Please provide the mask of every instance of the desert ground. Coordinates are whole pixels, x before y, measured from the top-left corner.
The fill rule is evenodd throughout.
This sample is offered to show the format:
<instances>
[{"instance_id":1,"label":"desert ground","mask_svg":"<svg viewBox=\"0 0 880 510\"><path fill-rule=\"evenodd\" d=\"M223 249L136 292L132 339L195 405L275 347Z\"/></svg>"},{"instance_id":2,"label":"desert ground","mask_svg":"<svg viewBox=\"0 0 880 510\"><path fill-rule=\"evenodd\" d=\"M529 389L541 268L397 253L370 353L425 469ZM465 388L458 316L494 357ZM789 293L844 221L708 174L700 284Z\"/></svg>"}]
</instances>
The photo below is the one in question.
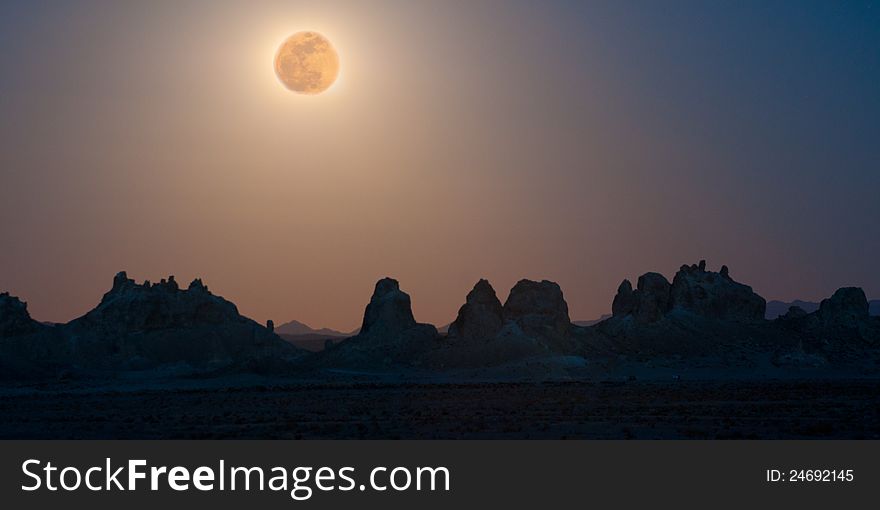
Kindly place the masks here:
<instances>
[{"instance_id":1,"label":"desert ground","mask_svg":"<svg viewBox=\"0 0 880 510\"><path fill-rule=\"evenodd\" d=\"M398 439L726 439L831 438L880 439L880 379L806 379L802 380L658 380L648 381L614 380L595 381L432 383L394 382L300 383L273 384L256 380L223 386L216 381L197 381L177 387L99 386L55 385L44 387L5 388L0 393L0 438L65 438Z\"/></svg>"}]
</instances>

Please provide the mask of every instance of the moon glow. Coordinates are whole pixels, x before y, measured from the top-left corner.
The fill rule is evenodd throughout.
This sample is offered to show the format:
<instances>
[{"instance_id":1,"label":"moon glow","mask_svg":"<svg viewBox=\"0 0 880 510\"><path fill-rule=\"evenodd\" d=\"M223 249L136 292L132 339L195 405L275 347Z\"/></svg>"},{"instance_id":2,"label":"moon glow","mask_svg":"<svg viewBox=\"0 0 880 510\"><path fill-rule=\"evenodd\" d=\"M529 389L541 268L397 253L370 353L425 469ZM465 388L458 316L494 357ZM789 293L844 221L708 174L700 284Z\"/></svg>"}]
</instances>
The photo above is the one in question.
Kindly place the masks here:
<instances>
[{"instance_id":1,"label":"moon glow","mask_svg":"<svg viewBox=\"0 0 880 510\"><path fill-rule=\"evenodd\" d=\"M302 31L294 34L287 38L278 49L274 62L274 69L278 78L287 89L302 94L315 95L326 91L337 79L339 71L339 61L338 54L327 38L317 32L309 31Z\"/></svg>"}]
</instances>

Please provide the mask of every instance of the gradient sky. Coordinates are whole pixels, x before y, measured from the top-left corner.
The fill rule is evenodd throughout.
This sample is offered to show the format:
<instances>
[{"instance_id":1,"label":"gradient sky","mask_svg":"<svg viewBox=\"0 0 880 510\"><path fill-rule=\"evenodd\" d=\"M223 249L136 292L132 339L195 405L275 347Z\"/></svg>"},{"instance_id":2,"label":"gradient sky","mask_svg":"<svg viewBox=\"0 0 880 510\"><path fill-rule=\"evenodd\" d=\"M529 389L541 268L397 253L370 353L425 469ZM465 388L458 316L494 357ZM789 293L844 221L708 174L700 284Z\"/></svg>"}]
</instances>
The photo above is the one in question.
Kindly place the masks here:
<instances>
[{"instance_id":1,"label":"gradient sky","mask_svg":"<svg viewBox=\"0 0 880 510\"><path fill-rule=\"evenodd\" d=\"M713 270L727 263L733 276L769 299L821 299L843 285L861 285L871 297L880 292L880 2L643 2L303 1L235 2L2 2L0 14L0 287L24 298L38 320L67 321L94 307L120 269L139 281L173 274L184 283L197 276L251 317L349 329L358 326L376 279L390 274L411 294L417 319L443 325L451 320L478 277L489 278L502 300L520 277L559 281L575 320L606 314L619 281L654 269L671 277L678 266L705 258ZM340 51L341 80L323 96L298 96L281 87L272 71L273 52L285 37L303 28L324 33Z\"/></svg>"}]
</instances>

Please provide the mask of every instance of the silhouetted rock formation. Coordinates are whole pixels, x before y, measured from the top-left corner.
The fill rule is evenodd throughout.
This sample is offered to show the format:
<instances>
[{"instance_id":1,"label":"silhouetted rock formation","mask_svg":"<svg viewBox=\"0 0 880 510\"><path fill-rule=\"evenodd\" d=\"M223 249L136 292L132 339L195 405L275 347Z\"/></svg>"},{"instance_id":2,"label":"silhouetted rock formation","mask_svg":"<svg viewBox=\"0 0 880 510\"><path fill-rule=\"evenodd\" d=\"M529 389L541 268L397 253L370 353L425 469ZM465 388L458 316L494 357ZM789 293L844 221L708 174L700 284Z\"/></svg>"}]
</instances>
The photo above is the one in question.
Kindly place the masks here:
<instances>
[{"instance_id":1,"label":"silhouetted rock formation","mask_svg":"<svg viewBox=\"0 0 880 510\"><path fill-rule=\"evenodd\" d=\"M448 335L450 339L459 339L469 341L486 341L493 338L501 331L504 321L502 305L494 290L487 280L481 278L467 296L466 302L459 310L456 320L449 326Z\"/></svg>"},{"instance_id":2,"label":"silhouetted rock formation","mask_svg":"<svg viewBox=\"0 0 880 510\"><path fill-rule=\"evenodd\" d=\"M32 319L28 313L26 303L4 291L0 296L0 380L10 379L14 380L53 377L59 372L61 366L71 363L71 347L59 333L60 328L40 323Z\"/></svg>"},{"instance_id":3,"label":"silhouetted rock formation","mask_svg":"<svg viewBox=\"0 0 880 510\"><path fill-rule=\"evenodd\" d=\"M785 302L777 300L767 301L767 307L765 316L768 320L772 320L784 316L792 306L803 309L807 313L811 313L819 309L820 303L816 302L797 300L790 302ZM880 316L880 300L868 300L869 314L873 316Z\"/></svg>"},{"instance_id":4,"label":"silhouetted rock formation","mask_svg":"<svg viewBox=\"0 0 880 510\"><path fill-rule=\"evenodd\" d=\"M410 296L401 290L398 281L387 277L378 281L370 301L366 308L362 326L358 334L335 345L330 349L323 351L317 361L318 365L334 365L342 367L375 368L397 365L420 365L425 352L435 347L438 334L434 325L417 323L412 313Z\"/></svg>"},{"instance_id":5,"label":"silhouetted rock formation","mask_svg":"<svg viewBox=\"0 0 880 510\"><path fill-rule=\"evenodd\" d=\"M534 333L540 336L547 335L562 336L567 335L571 325L568 313L568 308L559 285L554 282L545 280L538 282L522 279L511 290L508 298L503 307L503 319L517 323L524 331Z\"/></svg>"},{"instance_id":6,"label":"silhouetted rock formation","mask_svg":"<svg viewBox=\"0 0 880 510\"><path fill-rule=\"evenodd\" d=\"M412 369L492 368L514 374L540 374L550 370L578 370L621 363L674 366L685 369L696 366L762 370L771 365L783 370L849 367L875 374L880 363L880 317L869 316L869 305L861 288L841 288L810 314L795 305L773 322L764 319L766 302L748 286L734 281L725 265L717 273L706 270L705 262L680 268L671 284L661 273L643 273L634 289L627 279L621 283L612 303L612 317L587 327L572 325L561 288L555 282L522 280L515 284L503 306L487 280L477 281L445 336L439 335L435 326L416 322L409 297L392 278L379 279L364 313L362 327L356 335L336 343L321 335L309 339L313 349L326 348L309 356L274 335L272 321L263 326L240 315L234 304L211 293L201 280L196 279L183 291L172 276L155 284L138 284L121 271L96 308L68 324L48 326L32 320L23 301L0 293L0 377L50 376L64 370L80 373L159 368L179 373L251 370L350 369L361 372Z\"/></svg>"},{"instance_id":7,"label":"silhouetted rock formation","mask_svg":"<svg viewBox=\"0 0 880 510\"><path fill-rule=\"evenodd\" d=\"M701 261L699 265L683 266L673 280L671 292L671 304L673 308L679 308L706 317L732 321L751 322L764 320L766 301L760 296L753 292L751 287L734 281L729 275L728 266L723 266L720 273L705 271L705 261Z\"/></svg>"},{"instance_id":8,"label":"silhouetted rock formation","mask_svg":"<svg viewBox=\"0 0 880 510\"><path fill-rule=\"evenodd\" d=\"M647 323L657 321L670 310L670 299L671 285L665 277L657 273L649 272L639 277L637 284L637 289L633 291L629 280L623 280L612 303L612 315L619 317L631 315L640 323Z\"/></svg>"},{"instance_id":9,"label":"silhouetted rock formation","mask_svg":"<svg viewBox=\"0 0 880 510\"><path fill-rule=\"evenodd\" d=\"M880 345L880 318L869 315L868 303L861 288L849 287L839 289L830 297L821 302L818 310L809 314L797 307L791 307L788 313L776 319L772 324L780 331L797 341L797 348L790 353L784 350L778 358L782 364L792 364L792 360L799 360L806 356L815 365L817 360L826 360L834 364L870 362L871 357L877 358L877 349Z\"/></svg>"},{"instance_id":10,"label":"silhouetted rock formation","mask_svg":"<svg viewBox=\"0 0 880 510\"><path fill-rule=\"evenodd\" d=\"M637 284L636 294L637 298L637 305L634 316L641 322L652 322L658 320L670 310L671 306L671 286L667 279L659 273L649 272L639 277Z\"/></svg>"},{"instance_id":11,"label":"silhouetted rock formation","mask_svg":"<svg viewBox=\"0 0 880 510\"><path fill-rule=\"evenodd\" d=\"M448 337L438 344L438 348L426 356L426 364L444 368L493 366L543 357L564 355L577 351L577 344L572 334L574 326L570 323L567 304L558 285L549 281L520 280L511 290L506 303L502 306L489 282L481 279L469 294L456 319L450 327Z\"/></svg>"},{"instance_id":12,"label":"silhouetted rock formation","mask_svg":"<svg viewBox=\"0 0 880 510\"><path fill-rule=\"evenodd\" d=\"M178 364L181 370L226 368L264 370L283 362L297 360L303 353L257 323L240 315L234 304L210 293L200 280L194 280L186 290L180 289L173 276L154 285L147 282L139 285L122 271L114 277L112 286L95 309L69 323L37 331L21 341L5 342L1 351L14 355L19 362L71 368L78 370L119 370L148 369L167 364ZM27 311L21 307L15 314L0 313L0 324L13 317L19 331Z\"/></svg>"},{"instance_id":13,"label":"silhouetted rock formation","mask_svg":"<svg viewBox=\"0 0 880 510\"><path fill-rule=\"evenodd\" d=\"M394 336L417 325L411 310L411 301L409 295L401 291L396 280L386 277L377 282L369 304L367 305L360 333L360 337L377 337L390 335Z\"/></svg>"},{"instance_id":14,"label":"silhouetted rock formation","mask_svg":"<svg viewBox=\"0 0 880 510\"><path fill-rule=\"evenodd\" d=\"M46 327L46 326L32 319L27 310L27 304L16 297L11 295L6 291L0 294L0 338L7 338L24 335L32 334Z\"/></svg>"},{"instance_id":15,"label":"silhouetted rock formation","mask_svg":"<svg viewBox=\"0 0 880 510\"><path fill-rule=\"evenodd\" d=\"M112 289L104 295L99 305L81 318L74 321L75 325L110 335L122 335L131 333L167 329L180 329L250 321L240 316L234 304L210 293L200 280L194 280L186 290L180 290L173 276L152 286L149 282L138 285L122 271L114 277Z\"/></svg>"},{"instance_id":16,"label":"silhouetted rock formation","mask_svg":"<svg viewBox=\"0 0 880 510\"><path fill-rule=\"evenodd\" d=\"M612 302L612 316L620 317L632 314L636 307L637 301L631 282L625 278L619 286L616 294Z\"/></svg>"},{"instance_id":17,"label":"silhouetted rock formation","mask_svg":"<svg viewBox=\"0 0 880 510\"><path fill-rule=\"evenodd\" d=\"M719 274L705 270L705 260L696 265L684 265L676 274L671 285L662 274L648 272L639 278L637 288L634 292L628 280L624 280L620 286L612 304L613 316L620 318L631 315L638 323L649 323L658 321L674 309L682 310L704 317L728 321L752 322L763 320L766 303L763 298L754 293L750 287L734 281L729 275L726 265Z\"/></svg>"},{"instance_id":18,"label":"silhouetted rock formation","mask_svg":"<svg viewBox=\"0 0 880 510\"><path fill-rule=\"evenodd\" d=\"M545 280L538 282L523 279L517 282L511 290L503 308L504 326L499 336L499 340L518 345L517 350L524 354L529 352L533 355L552 353L565 354L575 352L577 345L572 336L573 326L570 321L567 305L561 289L557 283Z\"/></svg>"},{"instance_id":19,"label":"silhouetted rock formation","mask_svg":"<svg viewBox=\"0 0 880 510\"><path fill-rule=\"evenodd\" d=\"M705 261L698 264L682 266L670 283L664 276L657 273L646 273L639 278L637 287L634 291L627 280L621 284L612 304L613 317L579 333L586 355L605 356L615 353L619 355L632 355L646 359L678 356L682 358L705 357L741 359L737 353L744 349L759 349L763 336L761 329L765 322L763 318L765 301L747 286L734 281L725 265L718 273L707 271Z\"/></svg>"},{"instance_id":20,"label":"silhouetted rock formation","mask_svg":"<svg viewBox=\"0 0 880 510\"><path fill-rule=\"evenodd\" d=\"M869 315L869 304L860 288L839 289L811 314L794 305L774 322L765 320L766 302L748 286L733 280L726 265L717 274L706 270L705 262L682 266L670 285L660 274L648 273L641 277L635 291L627 280L621 284L612 304L613 318L579 332L585 353L589 355L629 355L654 362L659 359L708 360L714 365L750 367L758 365L761 353L767 354L776 366L814 368L830 364L836 366L857 364L870 365L877 357L880 344L880 319Z\"/></svg>"},{"instance_id":21,"label":"silhouetted rock formation","mask_svg":"<svg viewBox=\"0 0 880 510\"><path fill-rule=\"evenodd\" d=\"M798 319L806 316L808 312L807 312L802 308L798 306L791 306L786 313L780 316L784 320L789 320Z\"/></svg>"},{"instance_id":22,"label":"silhouetted rock formation","mask_svg":"<svg viewBox=\"0 0 880 510\"><path fill-rule=\"evenodd\" d=\"M831 324L854 325L869 319L869 311L868 302L862 289L854 287L839 288L830 298L822 300L818 312L818 318L825 324Z\"/></svg>"}]
</instances>

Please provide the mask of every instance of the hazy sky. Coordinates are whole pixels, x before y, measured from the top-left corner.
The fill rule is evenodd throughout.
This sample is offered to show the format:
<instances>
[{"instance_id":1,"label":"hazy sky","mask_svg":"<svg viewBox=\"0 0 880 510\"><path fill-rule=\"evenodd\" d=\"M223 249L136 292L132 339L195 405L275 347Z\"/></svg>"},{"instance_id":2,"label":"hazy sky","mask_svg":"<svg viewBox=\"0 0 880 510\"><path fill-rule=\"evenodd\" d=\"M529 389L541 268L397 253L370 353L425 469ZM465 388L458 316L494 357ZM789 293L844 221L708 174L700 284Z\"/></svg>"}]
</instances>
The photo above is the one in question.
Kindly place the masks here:
<instances>
[{"instance_id":1,"label":"hazy sky","mask_svg":"<svg viewBox=\"0 0 880 510\"><path fill-rule=\"evenodd\" d=\"M574 319L605 314L619 281L654 269L671 277L678 266L705 258L715 271L722 264L768 299L821 299L843 285L861 285L871 297L880 292L880 2L694 2L252 1L242 2L3 2L0 7L0 286L28 301L32 315L41 320L68 321L96 305L119 269L140 281L174 274L184 284L197 275L251 317L351 329L359 324L376 279L389 274L412 296L417 320L449 323L478 277L489 278L503 301L515 280L547 278L561 283ZM318 30L334 43L341 60L341 80L322 96L298 96L277 83L272 66L275 49L291 32Z\"/></svg>"}]
</instances>

